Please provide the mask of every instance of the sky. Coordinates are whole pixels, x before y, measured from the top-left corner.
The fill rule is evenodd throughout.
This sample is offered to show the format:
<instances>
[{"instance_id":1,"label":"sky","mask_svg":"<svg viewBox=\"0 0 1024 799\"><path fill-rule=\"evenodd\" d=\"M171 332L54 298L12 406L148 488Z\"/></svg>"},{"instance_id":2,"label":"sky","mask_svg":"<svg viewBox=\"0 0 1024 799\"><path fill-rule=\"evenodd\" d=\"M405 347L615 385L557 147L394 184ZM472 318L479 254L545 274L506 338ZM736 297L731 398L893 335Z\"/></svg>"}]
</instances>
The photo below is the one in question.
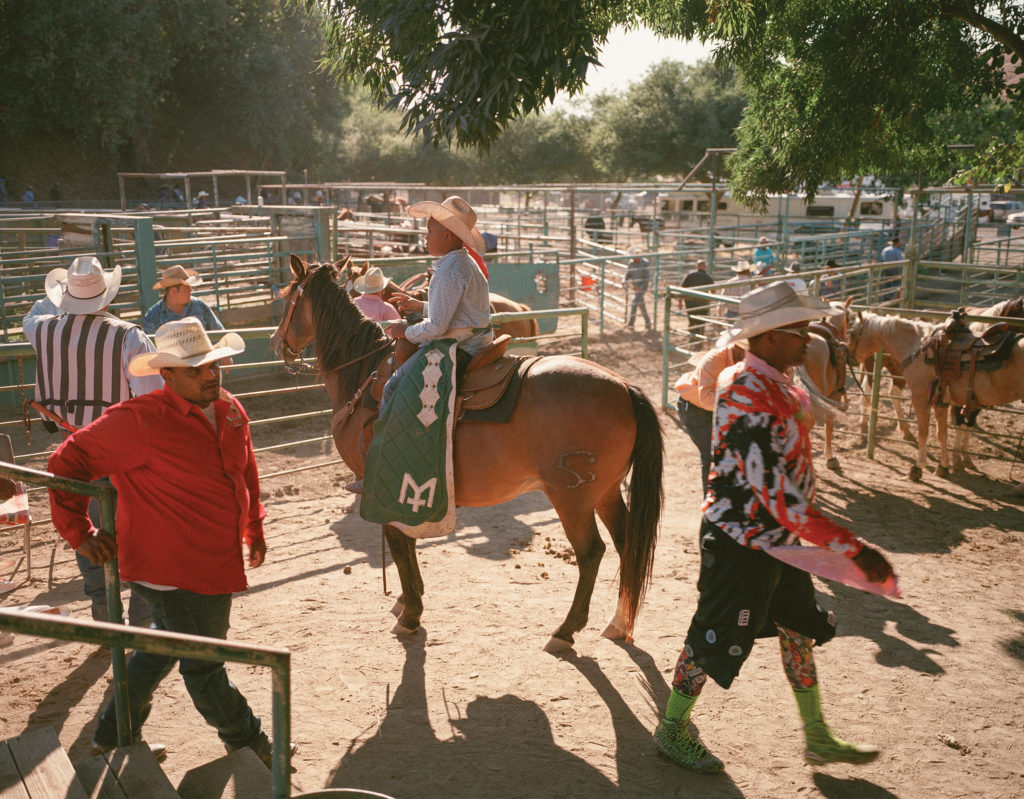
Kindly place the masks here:
<instances>
[{"instance_id":1,"label":"sky","mask_svg":"<svg viewBox=\"0 0 1024 799\"><path fill-rule=\"evenodd\" d=\"M660 38L646 28L626 32L623 28L616 28L611 32L607 45L600 54L601 68L591 67L588 73L588 84L583 97L602 91L623 90L631 83L640 80L652 65L668 58L690 64L711 56L711 50L697 41L690 42ZM569 103L568 98L561 96L556 103L556 107Z\"/></svg>"}]
</instances>

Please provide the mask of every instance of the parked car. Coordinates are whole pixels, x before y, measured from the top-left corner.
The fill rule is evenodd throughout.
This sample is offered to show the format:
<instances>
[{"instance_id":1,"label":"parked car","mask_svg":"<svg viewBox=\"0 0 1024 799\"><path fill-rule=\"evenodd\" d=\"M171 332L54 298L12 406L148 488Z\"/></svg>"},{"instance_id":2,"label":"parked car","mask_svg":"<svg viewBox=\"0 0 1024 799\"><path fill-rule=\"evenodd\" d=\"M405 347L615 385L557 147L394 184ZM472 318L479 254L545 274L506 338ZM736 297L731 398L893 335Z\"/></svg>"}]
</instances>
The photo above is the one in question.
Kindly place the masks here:
<instances>
[{"instance_id":1,"label":"parked car","mask_svg":"<svg viewBox=\"0 0 1024 799\"><path fill-rule=\"evenodd\" d=\"M1000 222L1007 221L1008 215L1018 212L1024 211L1024 202L1013 200L995 200L990 203L991 216L992 222Z\"/></svg>"},{"instance_id":2,"label":"parked car","mask_svg":"<svg viewBox=\"0 0 1024 799\"><path fill-rule=\"evenodd\" d=\"M1006 222L1011 228L1024 227L1024 211L1009 214L1006 218Z\"/></svg>"}]
</instances>

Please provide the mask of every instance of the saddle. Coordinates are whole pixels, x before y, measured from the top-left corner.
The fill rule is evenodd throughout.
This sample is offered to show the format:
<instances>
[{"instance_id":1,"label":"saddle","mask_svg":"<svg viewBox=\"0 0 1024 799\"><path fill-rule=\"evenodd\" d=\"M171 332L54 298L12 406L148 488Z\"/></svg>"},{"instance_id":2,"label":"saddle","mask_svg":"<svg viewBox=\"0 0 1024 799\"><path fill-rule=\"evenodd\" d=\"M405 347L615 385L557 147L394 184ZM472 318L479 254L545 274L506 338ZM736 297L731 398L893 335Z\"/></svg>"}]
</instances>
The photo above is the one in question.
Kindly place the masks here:
<instances>
[{"instance_id":1,"label":"saddle","mask_svg":"<svg viewBox=\"0 0 1024 799\"><path fill-rule=\"evenodd\" d=\"M837 377L837 392L842 400L846 392L846 367L848 359L848 350L846 342L841 340L839 330L826 319L809 323L809 330L822 337L828 345L830 363L836 371Z\"/></svg>"},{"instance_id":2,"label":"saddle","mask_svg":"<svg viewBox=\"0 0 1024 799\"><path fill-rule=\"evenodd\" d=\"M980 408L974 398L974 377L977 370L990 371L998 369L1006 363L1009 358L1013 347L1020 335L1010 331L1006 322L995 323L976 335L964 320L966 312L963 307L953 310L946 322L923 342L921 348L926 364L932 365L936 373L930 396L930 403L939 407L947 407L949 403L949 385L967 371L966 401L960 412L968 414Z\"/></svg>"}]
</instances>

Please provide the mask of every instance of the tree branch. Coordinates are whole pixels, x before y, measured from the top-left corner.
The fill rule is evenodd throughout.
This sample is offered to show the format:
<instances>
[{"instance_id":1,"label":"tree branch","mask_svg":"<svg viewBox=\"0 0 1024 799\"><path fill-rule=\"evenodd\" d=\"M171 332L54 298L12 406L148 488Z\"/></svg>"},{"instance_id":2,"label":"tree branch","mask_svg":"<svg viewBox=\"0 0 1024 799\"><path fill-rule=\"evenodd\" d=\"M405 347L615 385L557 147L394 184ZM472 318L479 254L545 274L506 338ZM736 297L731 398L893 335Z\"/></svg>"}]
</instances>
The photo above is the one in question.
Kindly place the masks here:
<instances>
[{"instance_id":1,"label":"tree branch","mask_svg":"<svg viewBox=\"0 0 1024 799\"><path fill-rule=\"evenodd\" d=\"M974 8L963 3L952 3L944 6L940 9L940 13L945 16L962 21L973 27L986 33L1024 61L1024 39L1017 35L1014 30L980 13Z\"/></svg>"}]
</instances>

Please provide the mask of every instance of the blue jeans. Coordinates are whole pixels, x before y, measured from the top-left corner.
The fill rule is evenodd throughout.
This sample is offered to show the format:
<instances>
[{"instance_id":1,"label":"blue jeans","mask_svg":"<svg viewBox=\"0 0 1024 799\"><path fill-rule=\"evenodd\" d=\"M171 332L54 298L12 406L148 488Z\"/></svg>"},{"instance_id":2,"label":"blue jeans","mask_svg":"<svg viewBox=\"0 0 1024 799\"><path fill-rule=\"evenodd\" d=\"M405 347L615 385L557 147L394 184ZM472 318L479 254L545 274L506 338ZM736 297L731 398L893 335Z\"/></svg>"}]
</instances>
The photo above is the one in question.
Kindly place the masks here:
<instances>
[{"instance_id":1,"label":"blue jeans","mask_svg":"<svg viewBox=\"0 0 1024 799\"><path fill-rule=\"evenodd\" d=\"M651 323L645 303L644 292L634 292L631 301L627 323L627 326L633 327L638 308L645 321L647 329L651 330Z\"/></svg>"},{"instance_id":2,"label":"blue jeans","mask_svg":"<svg viewBox=\"0 0 1024 799\"><path fill-rule=\"evenodd\" d=\"M142 727L150 713L155 689L177 662L187 690L196 708L207 722L217 730L220 738L230 750L265 744L267 738L260 721L236 687L228 678L224 663L185 658L181 659L135 650L127 664L127 688L131 719L132 742L140 740ZM136 584L133 589L149 604L155 629L225 639L229 626L232 594L203 595L183 590L160 591ZM95 736L96 744L112 747L117 743L116 712L112 699L100 716Z\"/></svg>"},{"instance_id":3,"label":"blue jeans","mask_svg":"<svg viewBox=\"0 0 1024 799\"><path fill-rule=\"evenodd\" d=\"M708 487L708 477L711 458L712 435L713 429L713 413L680 398L676 403L684 429L697 448L699 454L701 465L702 486L705 494Z\"/></svg>"}]
</instances>

